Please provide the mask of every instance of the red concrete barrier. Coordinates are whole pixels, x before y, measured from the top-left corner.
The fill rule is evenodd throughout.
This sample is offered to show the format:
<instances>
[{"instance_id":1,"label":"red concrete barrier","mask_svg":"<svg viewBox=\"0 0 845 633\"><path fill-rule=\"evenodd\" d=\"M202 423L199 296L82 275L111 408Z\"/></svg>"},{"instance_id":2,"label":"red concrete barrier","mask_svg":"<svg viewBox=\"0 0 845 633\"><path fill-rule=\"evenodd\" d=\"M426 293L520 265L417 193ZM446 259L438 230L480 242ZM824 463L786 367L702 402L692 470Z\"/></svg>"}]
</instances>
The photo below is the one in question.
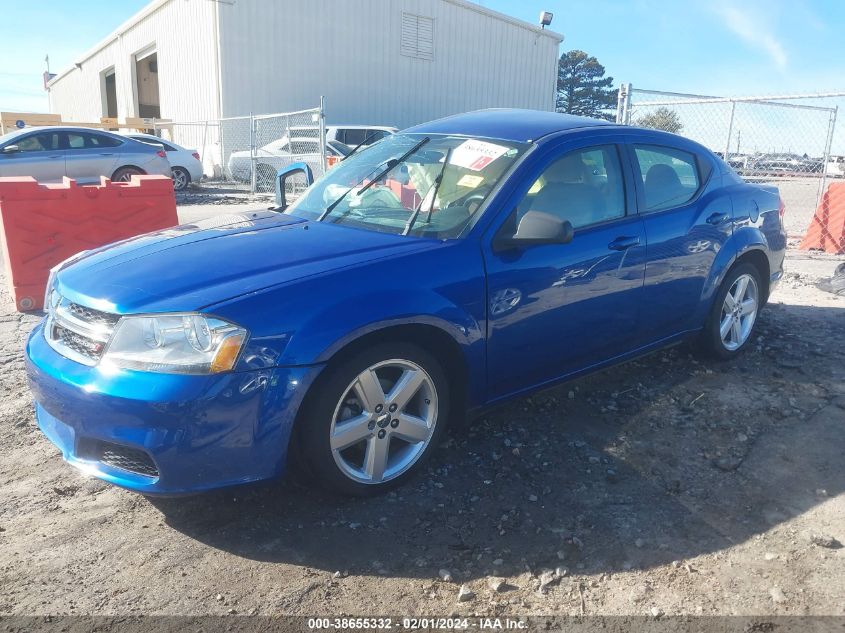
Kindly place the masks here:
<instances>
[{"instance_id":1,"label":"red concrete barrier","mask_svg":"<svg viewBox=\"0 0 845 633\"><path fill-rule=\"evenodd\" d=\"M845 254L845 182L830 183L824 194L812 221L799 247L803 250L821 250L834 254Z\"/></svg>"},{"instance_id":2,"label":"red concrete barrier","mask_svg":"<svg viewBox=\"0 0 845 633\"><path fill-rule=\"evenodd\" d=\"M144 233L173 226L178 224L172 180L163 176L133 176L130 182L113 182L103 177L99 185L81 186L66 177L61 184L40 184L31 177L16 178L0 177L0 235L5 261L5 275L18 311L42 309L45 288L51 268L76 253Z\"/></svg>"}]
</instances>

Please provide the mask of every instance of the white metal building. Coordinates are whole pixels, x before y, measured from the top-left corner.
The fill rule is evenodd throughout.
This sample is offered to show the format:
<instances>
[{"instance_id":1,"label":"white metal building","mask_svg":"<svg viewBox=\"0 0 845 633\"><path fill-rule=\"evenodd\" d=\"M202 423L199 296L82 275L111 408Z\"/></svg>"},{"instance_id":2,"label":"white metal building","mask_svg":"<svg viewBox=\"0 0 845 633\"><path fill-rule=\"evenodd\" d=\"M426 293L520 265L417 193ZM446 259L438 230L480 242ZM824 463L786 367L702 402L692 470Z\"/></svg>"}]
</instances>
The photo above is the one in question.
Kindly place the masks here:
<instances>
[{"instance_id":1,"label":"white metal building","mask_svg":"<svg viewBox=\"0 0 845 633\"><path fill-rule=\"evenodd\" d=\"M102 116L163 118L178 121L196 121L241 115L289 111L315 107L324 95L327 123L395 125L399 128L458 112L487 107L516 107L553 110L560 35L463 0L156 0L48 83L51 111L73 121L98 121Z\"/></svg>"}]
</instances>

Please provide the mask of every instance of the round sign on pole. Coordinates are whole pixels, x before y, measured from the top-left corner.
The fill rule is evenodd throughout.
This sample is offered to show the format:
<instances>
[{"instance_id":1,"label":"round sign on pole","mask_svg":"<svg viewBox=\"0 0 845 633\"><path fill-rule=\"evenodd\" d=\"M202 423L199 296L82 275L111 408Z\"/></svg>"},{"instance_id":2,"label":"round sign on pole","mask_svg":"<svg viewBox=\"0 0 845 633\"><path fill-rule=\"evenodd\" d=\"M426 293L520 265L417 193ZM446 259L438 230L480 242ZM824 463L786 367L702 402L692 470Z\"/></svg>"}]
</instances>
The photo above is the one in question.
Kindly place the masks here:
<instances>
[{"instance_id":1,"label":"round sign on pole","mask_svg":"<svg viewBox=\"0 0 845 633\"><path fill-rule=\"evenodd\" d=\"M17 128L22 129L26 126L24 125L26 125L24 120L16 120L15 124Z\"/></svg>"}]
</instances>

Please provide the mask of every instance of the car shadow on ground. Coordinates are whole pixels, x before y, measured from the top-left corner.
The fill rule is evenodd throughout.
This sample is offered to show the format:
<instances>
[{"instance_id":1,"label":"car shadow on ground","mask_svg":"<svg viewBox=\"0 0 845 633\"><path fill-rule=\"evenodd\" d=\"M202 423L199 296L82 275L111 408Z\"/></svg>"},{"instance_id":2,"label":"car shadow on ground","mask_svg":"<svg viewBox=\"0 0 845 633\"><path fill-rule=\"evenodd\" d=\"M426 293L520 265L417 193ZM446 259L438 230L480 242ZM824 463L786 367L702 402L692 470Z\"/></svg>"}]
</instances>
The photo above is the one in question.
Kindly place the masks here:
<instances>
[{"instance_id":1,"label":"car shadow on ground","mask_svg":"<svg viewBox=\"0 0 845 633\"><path fill-rule=\"evenodd\" d=\"M466 428L456 430L435 454L426 471L407 485L387 495L366 499L338 498L290 480L184 498L150 499L170 526L203 543L251 560L291 563L341 573L433 578L445 567L463 581L488 575L510 576L561 566L576 575L648 568L718 551L742 542L800 514L845 490L845 471L841 470L845 389L837 393L820 384L845 384L836 350L821 347L845 317L845 310L806 331L822 308L774 306L762 316L756 347L729 364L696 360L683 345L513 403Z\"/></svg>"}]
</instances>

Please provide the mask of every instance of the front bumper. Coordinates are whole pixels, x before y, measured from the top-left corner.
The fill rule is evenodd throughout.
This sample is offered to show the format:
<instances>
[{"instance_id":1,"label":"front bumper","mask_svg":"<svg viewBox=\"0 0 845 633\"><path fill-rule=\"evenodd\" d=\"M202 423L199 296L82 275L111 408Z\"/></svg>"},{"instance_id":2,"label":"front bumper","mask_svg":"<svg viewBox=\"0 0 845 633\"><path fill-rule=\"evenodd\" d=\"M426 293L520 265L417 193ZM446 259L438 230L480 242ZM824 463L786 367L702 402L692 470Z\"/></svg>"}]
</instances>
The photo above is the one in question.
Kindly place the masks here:
<instances>
[{"instance_id":1,"label":"front bumper","mask_svg":"<svg viewBox=\"0 0 845 633\"><path fill-rule=\"evenodd\" d=\"M26 345L26 368L35 400L39 427L61 451L66 461L86 472L115 484L147 494L184 494L275 477L283 473L290 434L300 403L321 367L274 368L205 376L161 374L124 370L109 373L98 367L87 367L61 356L47 344L40 324L34 329Z\"/></svg>"}]
</instances>

